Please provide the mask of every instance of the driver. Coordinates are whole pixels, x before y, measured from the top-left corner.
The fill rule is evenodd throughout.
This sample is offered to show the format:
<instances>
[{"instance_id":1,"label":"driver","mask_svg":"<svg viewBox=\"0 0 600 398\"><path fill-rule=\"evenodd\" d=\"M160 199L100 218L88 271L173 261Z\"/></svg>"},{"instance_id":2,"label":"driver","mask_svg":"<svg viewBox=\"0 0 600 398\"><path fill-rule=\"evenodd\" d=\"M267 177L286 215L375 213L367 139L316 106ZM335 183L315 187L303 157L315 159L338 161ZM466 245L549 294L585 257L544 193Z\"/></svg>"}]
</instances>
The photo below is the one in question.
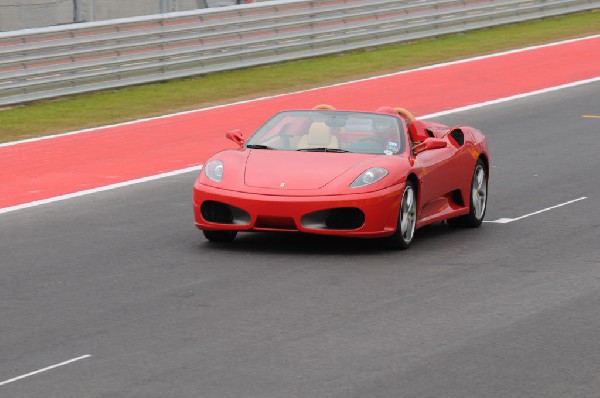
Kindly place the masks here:
<instances>
[{"instance_id":1,"label":"driver","mask_svg":"<svg viewBox=\"0 0 600 398\"><path fill-rule=\"evenodd\" d=\"M390 118L385 118L381 117L374 120L374 129L375 137L380 140L385 142L392 141L398 142L399 138L398 133L398 126L394 119Z\"/></svg>"}]
</instances>

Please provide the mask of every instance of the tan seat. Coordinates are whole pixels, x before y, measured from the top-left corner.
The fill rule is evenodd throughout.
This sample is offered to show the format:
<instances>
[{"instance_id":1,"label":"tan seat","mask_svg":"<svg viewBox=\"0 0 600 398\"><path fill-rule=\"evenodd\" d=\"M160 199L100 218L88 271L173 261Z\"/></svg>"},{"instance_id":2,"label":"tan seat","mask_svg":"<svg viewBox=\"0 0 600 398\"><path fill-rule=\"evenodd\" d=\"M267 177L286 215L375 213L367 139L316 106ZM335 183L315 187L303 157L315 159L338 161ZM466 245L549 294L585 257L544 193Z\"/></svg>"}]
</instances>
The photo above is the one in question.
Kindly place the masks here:
<instances>
[{"instance_id":1,"label":"tan seat","mask_svg":"<svg viewBox=\"0 0 600 398\"><path fill-rule=\"evenodd\" d=\"M339 143L337 138L332 133L330 128L323 122L313 122L307 135L302 136L297 147L298 149L309 148L318 148L339 149Z\"/></svg>"}]
</instances>

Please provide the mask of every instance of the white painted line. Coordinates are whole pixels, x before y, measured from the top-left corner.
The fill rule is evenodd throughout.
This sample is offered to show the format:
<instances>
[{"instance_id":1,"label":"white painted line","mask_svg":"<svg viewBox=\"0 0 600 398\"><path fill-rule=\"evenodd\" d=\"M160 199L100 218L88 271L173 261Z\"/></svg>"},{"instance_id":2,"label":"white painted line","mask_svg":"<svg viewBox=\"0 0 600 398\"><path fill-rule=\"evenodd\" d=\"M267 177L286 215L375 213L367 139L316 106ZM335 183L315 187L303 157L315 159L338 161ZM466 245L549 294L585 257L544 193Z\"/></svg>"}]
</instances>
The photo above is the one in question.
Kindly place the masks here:
<instances>
[{"instance_id":1,"label":"white painted line","mask_svg":"<svg viewBox=\"0 0 600 398\"><path fill-rule=\"evenodd\" d=\"M202 169L202 165L198 165L174 171L137 179L114 184L92 189L76 192L55 197L41 200L4 208L0 208L0 215L20 210L56 202L83 196L91 194L115 189L151 181L195 171Z\"/></svg>"},{"instance_id":2,"label":"white painted line","mask_svg":"<svg viewBox=\"0 0 600 398\"><path fill-rule=\"evenodd\" d=\"M497 220L491 221L483 221L489 223L496 223L503 224L510 223L516 221L535 215L551 210L571 204L588 198L586 197L581 197L576 199L556 205L531 213L515 218L501 218Z\"/></svg>"},{"instance_id":3,"label":"white painted line","mask_svg":"<svg viewBox=\"0 0 600 398\"><path fill-rule=\"evenodd\" d=\"M31 372L11 379L0 382L0 386L2 386L22 379L44 372L75 362L83 359L90 358L92 355L85 355L75 358L53 365Z\"/></svg>"},{"instance_id":4,"label":"white painted line","mask_svg":"<svg viewBox=\"0 0 600 398\"><path fill-rule=\"evenodd\" d=\"M592 40L600 37L600 34L585 37L566 40L550 43L505 51L448 62L431 65L408 70L340 83L326 86L318 87L310 89L247 100L204 108L136 120L115 124L58 134L4 143L0 143L0 147L10 146L25 143L51 139L59 137L84 133L98 130L108 128L128 125L147 121L163 119L197 112L201 112L236 105L256 102L269 99L278 98L284 96L314 91L327 88L336 87L377 79L405 74L459 64L528 51L586 40Z\"/></svg>"},{"instance_id":5,"label":"white painted line","mask_svg":"<svg viewBox=\"0 0 600 398\"><path fill-rule=\"evenodd\" d=\"M496 53L488 55L433 65L405 71L322 87L285 94L249 100L206 108L128 122L67 133L24 140L0 144L0 147L54 138L63 136L95 131L99 129L134 124L139 122L173 117L179 115L225 107L238 104L249 103L271 98L275 98L287 95L318 90L324 88L340 86L359 82L408 73L416 71L430 69L482 59L547 47L584 40L599 38L600 34L582 38L566 40L559 42ZM106 186L64 195L5 208L0 208L0 215L24 209L105 191L182 174L202 169L202 165L187 168ZM599 77L566 84L480 103L420 116L419 119L427 119L470 110L518 99L600 81ZM504 223L497 220L488 222Z\"/></svg>"},{"instance_id":6,"label":"white painted line","mask_svg":"<svg viewBox=\"0 0 600 398\"><path fill-rule=\"evenodd\" d=\"M511 96L488 101L476 104L469 105L449 110L437 112L419 117L419 119L425 119L443 116L451 114L470 110L492 105L494 105L514 100L564 89L600 81L600 76L598 77L592 78L569 83L557 86L551 87Z\"/></svg>"},{"instance_id":7,"label":"white painted line","mask_svg":"<svg viewBox=\"0 0 600 398\"><path fill-rule=\"evenodd\" d=\"M119 183L106 186L46 199L5 208L0 208L0 215L11 212L37 206L82 196L99 192L115 189L149 181L156 180L177 175L182 174L201 169L203 165L199 165L183 169ZM600 81L600 77L584 80L544 89L489 101L483 103L470 105L462 107L434 113L418 117L424 119L442 116L506 102L531 96L573 87L598 81ZM484 221L487 222L493 222L502 223L497 220L495 221Z\"/></svg>"}]
</instances>

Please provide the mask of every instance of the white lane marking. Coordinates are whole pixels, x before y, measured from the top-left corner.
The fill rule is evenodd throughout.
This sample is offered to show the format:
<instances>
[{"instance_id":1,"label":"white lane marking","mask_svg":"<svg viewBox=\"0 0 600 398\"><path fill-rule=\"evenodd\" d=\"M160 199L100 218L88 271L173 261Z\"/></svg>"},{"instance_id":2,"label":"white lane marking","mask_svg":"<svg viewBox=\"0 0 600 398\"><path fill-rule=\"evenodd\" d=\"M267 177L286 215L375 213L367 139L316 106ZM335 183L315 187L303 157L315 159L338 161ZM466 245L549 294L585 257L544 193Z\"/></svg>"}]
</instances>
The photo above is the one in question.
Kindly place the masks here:
<instances>
[{"instance_id":1,"label":"white lane marking","mask_svg":"<svg viewBox=\"0 0 600 398\"><path fill-rule=\"evenodd\" d=\"M73 193L5 208L0 208L0 215L19 210L69 199L99 192L110 190L177 175L201 169L201 165L169 172L92 189ZM443 111L421 116L418 118L425 119L432 118L484 107L527 97L600 81L600 77L597 77L566 84L502 98ZM66 135L76 134L88 131L93 131L100 128L96 128L81 131L12 142L10 143L0 144L0 147L21 143L41 140ZM131 124L146 120L165 118L197 111L188 111L177 114L167 115L159 117L123 123L115 126ZM570 42L592 38L600 37L600 34L586 38L569 40L531 48L545 47ZM491 54L493 55L472 58L471 60L477 59L481 59L504 54L503 53ZM223 107L235 104L227 104L198 110L201 111ZM421 68L419 69L428 69L440 66L447 65L445 63ZM246 103L260 100L260 99L243 101L237 103ZM526 50L525 48L520 50L512 50L505 53L517 52ZM462 60L449 63L448 64L466 62L469 60ZM276 96L264 98L273 98L282 96L288 94L282 94ZM391 75L411 72L409 71L403 71ZM334 85L329 87L352 83L351 82ZM369 80L381 77L380 76L362 80ZM500 222L498 221L484 221L487 222ZM305 90L308 91L316 90L318 89Z\"/></svg>"},{"instance_id":2,"label":"white lane marking","mask_svg":"<svg viewBox=\"0 0 600 398\"><path fill-rule=\"evenodd\" d=\"M198 165L174 171L123 182L87 190L76 192L55 197L4 208L0 208L0 215L20 210L47 204L74 198L100 192L107 191L132 185L151 181L195 171L202 169L202 165Z\"/></svg>"},{"instance_id":3,"label":"white lane marking","mask_svg":"<svg viewBox=\"0 0 600 398\"><path fill-rule=\"evenodd\" d=\"M114 189L145 182L182 174L196 170L200 170L203 166L199 165L183 169L133 180L123 182L102 187L59 196L6 208L0 208L0 215L11 212L37 206L100 192ZM531 96L581 85L598 81L600 81L600 77L589 79L526 93L503 98L478 104L475 104L422 116L419 118L424 119L447 115L510 101Z\"/></svg>"},{"instance_id":4,"label":"white lane marking","mask_svg":"<svg viewBox=\"0 0 600 398\"><path fill-rule=\"evenodd\" d=\"M27 139L4 143L0 143L0 147L11 146L19 144L44 140L65 136L79 134L109 128L123 126L148 121L163 119L198 112L213 110L230 106L251 103L291 95L305 93L328 88L337 87L367 81L410 73L481 60L496 57L534 50L538 49L587 40L592 40L600 37L600 34L585 37L566 40L505 51L479 56L421 67L382 75L340 83L293 92L262 97L199 109L180 112L164 115L97 127L70 132Z\"/></svg>"},{"instance_id":5,"label":"white lane marking","mask_svg":"<svg viewBox=\"0 0 600 398\"><path fill-rule=\"evenodd\" d=\"M497 104L540 94L556 91L567 88L569 88L600 81L600 76L593 78L587 79L556 86L533 91L529 92L501 98L480 103L465 106L458 108L437 112L419 117L419 119L425 119L443 116L451 114L470 110Z\"/></svg>"},{"instance_id":6,"label":"white lane marking","mask_svg":"<svg viewBox=\"0 0 600 398\"><path fill-rule=\"evenodd\" d=\"M75 358L53 365L19 376L15 377L11 379L0 382L0 386L2 386L22 379L44 372L75 362L83 359L90 358L92 355L85 355Z\"/></svg>"},{"instance_id":7,"label":"white lane marking","mask_svg":"<svg viewBox=\"0 0 600 398\"><path fill-rule=\"evenodd\" d=\"M551 210L571 204L588 198L586 197L582 197L566 202L553 206L531 213L515 218L501 218L497 220L489 221L483 221L489 223L496 223L503 224L510 223L516 221L535 215Z\"/></svg>"}]
</instances>

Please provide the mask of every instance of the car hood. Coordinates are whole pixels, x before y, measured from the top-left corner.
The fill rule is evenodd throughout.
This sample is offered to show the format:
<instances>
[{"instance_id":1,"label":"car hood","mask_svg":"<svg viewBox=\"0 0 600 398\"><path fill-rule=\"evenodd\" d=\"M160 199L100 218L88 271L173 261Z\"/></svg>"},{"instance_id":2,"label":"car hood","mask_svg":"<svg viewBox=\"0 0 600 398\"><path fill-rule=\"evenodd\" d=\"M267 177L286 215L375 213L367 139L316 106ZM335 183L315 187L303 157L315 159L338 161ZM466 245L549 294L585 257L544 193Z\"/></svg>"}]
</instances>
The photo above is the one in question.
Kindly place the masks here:
<instances>
[{"instance_id":1,"label":"car hood","mask_svg":"<svg viewBox=\"0 0 600 398\"><path fill-rule=\"evenodd\" d=\"M245 167L244 178L245 186L259 188L281 188L297 190L312 190L322 188L339 176L374 156L372 155L347 153L289 151L261 150L253 150L249 153Z\"/></svg>"}]
</instances>

